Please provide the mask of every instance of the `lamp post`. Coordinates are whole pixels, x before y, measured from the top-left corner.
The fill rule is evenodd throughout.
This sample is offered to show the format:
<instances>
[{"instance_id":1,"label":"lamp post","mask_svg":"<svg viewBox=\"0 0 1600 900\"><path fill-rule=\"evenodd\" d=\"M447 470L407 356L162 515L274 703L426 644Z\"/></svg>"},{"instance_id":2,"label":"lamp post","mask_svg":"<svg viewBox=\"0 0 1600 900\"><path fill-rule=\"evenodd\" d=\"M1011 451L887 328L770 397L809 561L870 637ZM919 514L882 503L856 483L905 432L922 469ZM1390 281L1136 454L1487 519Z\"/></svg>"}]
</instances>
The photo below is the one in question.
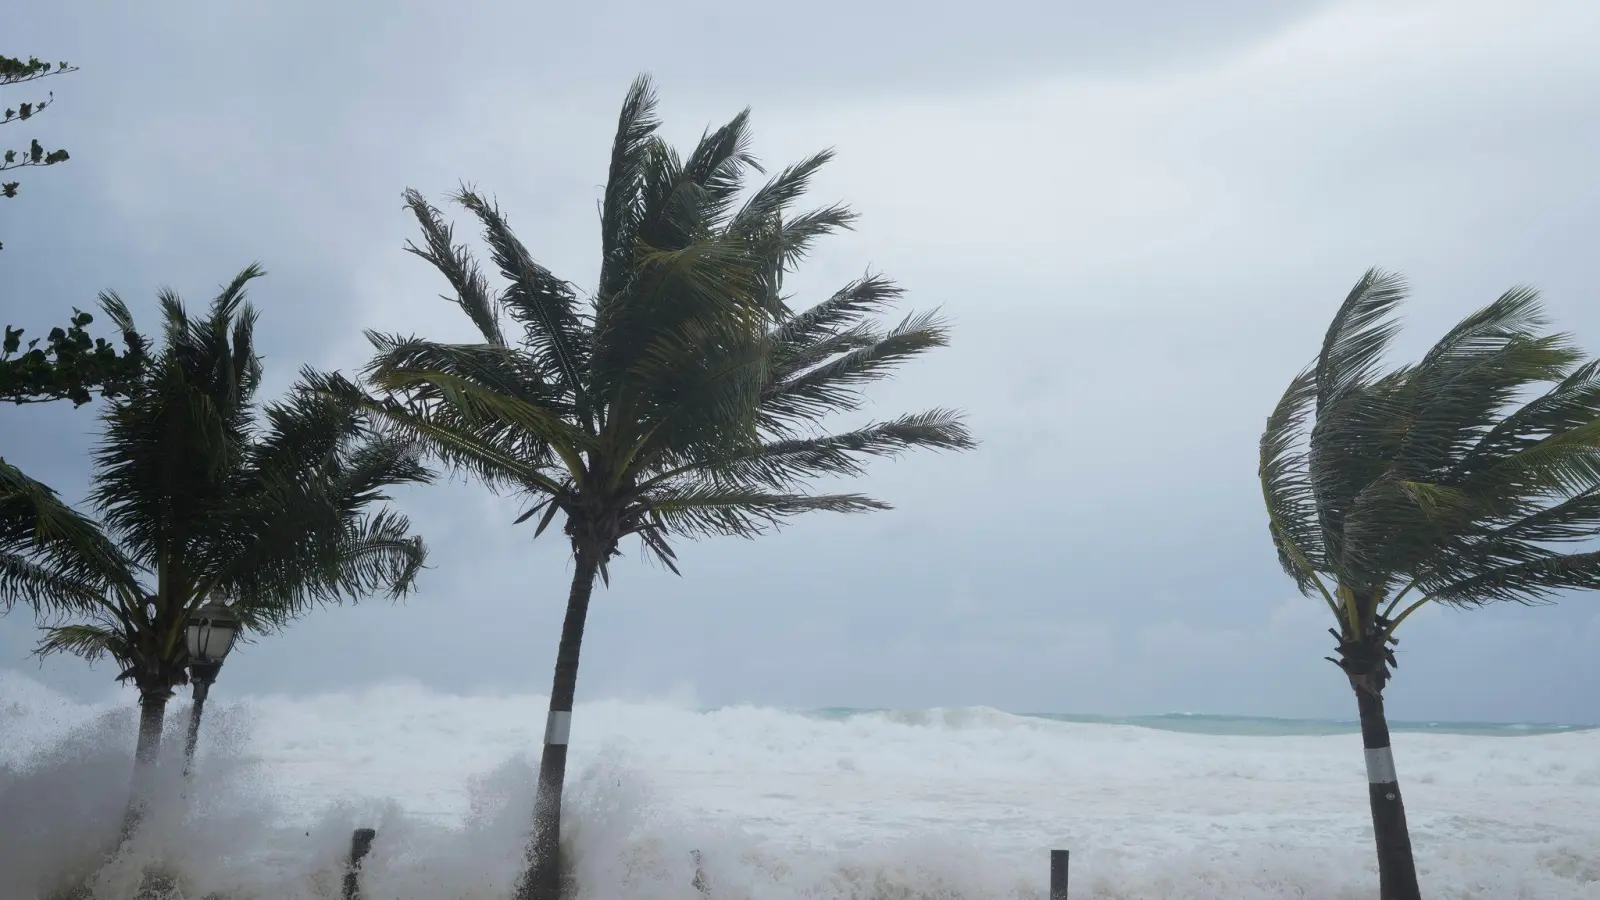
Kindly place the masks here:
<instances>
[{"instance_id":1,"label":"lamp post","mask_svg":"<svg viewBox=\"0 0 1600 900\"><path fill-rule=\"evenodd\" d=\"M190 617L187 627L187 643L190 679L193 689L193 701L185 748L185 775L192 766L204 704L211 684L215 681L224 660L234 644L239 630L239 619L225 604L214 601L197 609Z\"/></svg>"}]
</instances>

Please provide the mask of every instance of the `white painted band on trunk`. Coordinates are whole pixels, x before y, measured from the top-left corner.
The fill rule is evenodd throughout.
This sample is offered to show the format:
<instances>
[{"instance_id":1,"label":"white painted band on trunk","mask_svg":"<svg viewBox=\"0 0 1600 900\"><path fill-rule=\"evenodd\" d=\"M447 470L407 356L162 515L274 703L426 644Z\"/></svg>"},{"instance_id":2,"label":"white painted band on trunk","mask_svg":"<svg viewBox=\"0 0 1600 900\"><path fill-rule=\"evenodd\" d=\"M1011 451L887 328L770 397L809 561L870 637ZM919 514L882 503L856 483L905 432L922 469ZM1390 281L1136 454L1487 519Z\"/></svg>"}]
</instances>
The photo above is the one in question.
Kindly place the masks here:
<instances>
[{"instance_id":1,"label":"white painted band on trunk","mask_svg":"<svg viewBox=\"0 0 1600 900\"><path fill-rule=\"evenodd\" d=\"M1397 775L1392 752L1390 747L1365 750L1366 767L1369 784L1384 784L1397 783Z\"/></svg>"},{"instance_id":2,"label":"white painted band on trunk","mask_svg":"<svg viewBox=\"0 0 1600 900\"><path fill-rule=\"evenodd\" d=\"M544 741L547 744L565 745L569 743L571 716L571 711L550 711L548 718Z\"/></svg>"}]
</instances>

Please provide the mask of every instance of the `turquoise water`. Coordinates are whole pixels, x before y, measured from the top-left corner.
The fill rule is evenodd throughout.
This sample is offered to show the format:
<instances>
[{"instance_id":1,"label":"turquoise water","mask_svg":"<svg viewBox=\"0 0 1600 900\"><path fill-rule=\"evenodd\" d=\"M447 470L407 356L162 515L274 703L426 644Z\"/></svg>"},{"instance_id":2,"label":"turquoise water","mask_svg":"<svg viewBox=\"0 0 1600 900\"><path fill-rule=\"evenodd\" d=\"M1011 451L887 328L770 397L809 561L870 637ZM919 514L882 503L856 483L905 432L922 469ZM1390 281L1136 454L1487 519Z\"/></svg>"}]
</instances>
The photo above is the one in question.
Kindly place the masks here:
<instances>
[{"instance_id":1,"label":"turquoise water","mask_svg":"<svg viewBox=\"0 0 1600 900\"><path fill-rule=\"evenodd\" d=\"M1359 727L1355 720L1302 719L1175 713L1153 715L1119 716L1047 713L1021 713L1024 717L1076 723L1126 725L1173 732L1218 735L1256 736L1314 736L1358 733ZM1390 721L1390 730L1395 732L1511 737L1591 730L1600 726L1546 723L1502 723L1427 721ZM805 713L819 718L842 719L871 714L926 721L926 714L876 709L828 708Z\"/></svg>"}]
</instances>

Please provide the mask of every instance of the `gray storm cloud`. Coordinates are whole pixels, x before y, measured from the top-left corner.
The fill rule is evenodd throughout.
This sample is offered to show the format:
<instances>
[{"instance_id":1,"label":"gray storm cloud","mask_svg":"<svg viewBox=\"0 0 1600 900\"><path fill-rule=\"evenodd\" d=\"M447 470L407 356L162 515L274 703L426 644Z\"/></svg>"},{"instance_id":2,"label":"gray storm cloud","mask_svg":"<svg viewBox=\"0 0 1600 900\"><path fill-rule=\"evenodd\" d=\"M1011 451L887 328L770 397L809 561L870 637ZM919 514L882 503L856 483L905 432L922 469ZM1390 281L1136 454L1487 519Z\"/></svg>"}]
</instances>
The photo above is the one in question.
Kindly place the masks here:
<instances>
[{"instance_id":1,"label":"gray storm cloud","mask_svg":"<svg viewBox=\"0 0 1600 900\"><path fill-rule=\"evenodd\" d=\"M1008 3L922 8L913 19L897 4L825 3L789 18L634 14L619 3L558 12L525 5L275 4L248 12L192 2L134 14L110 3L8 14L9 52L69 59L84 69L53 84L59 101L35 129L73 152L70 164L33 175L3 210L0 319L40 331L114 287L150 322L156 287L169 284L194 302L255 258L271 273L254 291L272 391L304 363L349 369L363 358L362 327L468 339L428 268L399 250L412 233L399 198L408 185L438 198L464 179L497 196L520 235L555 272L585 285L598 269L595 212L616 105L636 70L655 73L675 140L753 105L758 155L777 164L830 145L839 151L815 195L849 201L864 215L858 231L824 245L793 285L813 300L870 266L901 280L914 308L941 307L955 323L955 342L876 394L885 408L963 406L985 445L976 453L878 464L864 486L899 508L860 520L816 519L756 542L725 541L688 547L681 580L629 558L592 613L581 692L590 697L679 691L701 703L883 706L982 704L1015 710L1347 716L1347 688L1328 664L1324 616L1278 572L1259 509L1254 440L1281 386L1311 354L1338 300L1367 265L1403 270L1413 282L1406 350L1517 282L1538 285L1558 323L1600 349L1597 181L1600 8L1589 2L1148 3L1101 6ZM516 506L454 482L402 496L434 548L435 567L408 603L326 611L237 654L218 690L298 692L405 677L444 689L544 689L565 587L564 547L511 525ZM1581 596L1554 608L1429 613L1408 636L1390 702L1394 718L1600 721L1600 608ZM0 410L0 452L74 498L84 493L94 421L89 409ZM110 691L108 667L31 663L32 622L16 612L0 622L0 664L91 696Z\"/></svg>"}]
</instances>

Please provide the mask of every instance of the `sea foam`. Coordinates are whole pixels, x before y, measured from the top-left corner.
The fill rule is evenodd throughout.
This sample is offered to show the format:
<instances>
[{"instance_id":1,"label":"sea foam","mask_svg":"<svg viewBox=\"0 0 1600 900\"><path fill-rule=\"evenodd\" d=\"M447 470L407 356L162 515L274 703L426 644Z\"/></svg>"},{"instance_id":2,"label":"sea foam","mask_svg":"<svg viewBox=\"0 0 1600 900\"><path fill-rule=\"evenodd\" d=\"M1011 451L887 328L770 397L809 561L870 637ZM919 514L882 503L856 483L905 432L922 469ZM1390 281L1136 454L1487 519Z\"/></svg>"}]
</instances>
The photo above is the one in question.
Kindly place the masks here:
<instances>
[{"instance_id":1,"label":"sea foam","mask_svg":"<svg viewBox=\"0 0 1600 900\"><path fill-rule=\"evenodd\" d=\"M1061 722L979 708L818 716L749 706L700 712L665 702L583 702L575 712L565 834L584 898L703 900L695 878L713 898L881 899L1043 897L1050 848L1071 849L1073 900L1371 898L1376 883L1359 739L1351 734L1279 737L1188 734L1122 725ZM135 717L131 691L114 704L76 704L17 674L0 673L0 897L31 897L73 872L93 872L100 897L126 897L145 861L163 859L187 897L334 898L351 829L369 825L380 832L362 874L367 896L404 900L508 897L527 825L546 700L538 695L454 696L404 684L312 697L231 697L220 684L209 707L198 769L187 786L176 768L187 701L172 703L159 804L135 848L111 866L100 862L126 796ZM1600 890L1600 731L1513 737L1397 733L1395 743L1425 895L1452 900L1595 900Z\"/></svg>"}]
</instances>

